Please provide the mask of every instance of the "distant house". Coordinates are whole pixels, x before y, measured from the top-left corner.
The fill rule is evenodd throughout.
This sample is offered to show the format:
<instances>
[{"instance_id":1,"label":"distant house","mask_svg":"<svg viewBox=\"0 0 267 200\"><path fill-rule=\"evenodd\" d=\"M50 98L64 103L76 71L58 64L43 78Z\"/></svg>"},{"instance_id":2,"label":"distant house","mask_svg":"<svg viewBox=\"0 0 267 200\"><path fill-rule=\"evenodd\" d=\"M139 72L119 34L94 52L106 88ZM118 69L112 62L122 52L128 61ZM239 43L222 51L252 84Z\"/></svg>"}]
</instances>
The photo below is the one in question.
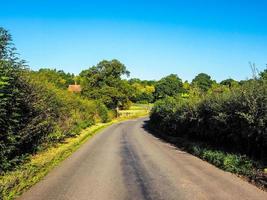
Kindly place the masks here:
<instances>
[{"instance_id":1,"label":"distant house","mask_svg":"<svg viewBox=\"0 0 267 200\"><path fill-rule=\"evenodd\" d=\"M82 91L80 90L82 90L80 85L77 85L76 81L74 85L69 85L68 87L68 91L78 93Z\"/></svg>"}]
</instances>

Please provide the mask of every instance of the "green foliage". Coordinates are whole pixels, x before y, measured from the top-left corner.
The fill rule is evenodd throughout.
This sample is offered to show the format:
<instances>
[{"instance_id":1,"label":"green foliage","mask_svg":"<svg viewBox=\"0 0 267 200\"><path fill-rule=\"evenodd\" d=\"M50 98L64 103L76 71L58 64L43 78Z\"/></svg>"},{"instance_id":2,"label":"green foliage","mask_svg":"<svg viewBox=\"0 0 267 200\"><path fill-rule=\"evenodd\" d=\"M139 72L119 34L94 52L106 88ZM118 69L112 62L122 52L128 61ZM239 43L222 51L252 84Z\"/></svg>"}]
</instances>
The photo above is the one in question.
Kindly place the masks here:
<instances>
[{"instance_id":1,"label":"green foliage","mask_svg":"<svg viewBox=\"0 0 267 200\"><path fill-rule=\"evenodd\" d=\"M229 87L233 87L238 85L238 82L233 79L229 78L230 79L226 79L220 82L221 85L224 85Z\"/></svg>"},{"instance_id":2,"label":"green foliage","mask_svg":"<svg viewBox=\"0 0 267 200\"><path fill-rule=\"evenodd\" d=\"M242 86L236 86L231 88L222 86L218 86L210 89L208 93L204 95L194 91L189 91L189 98L167 98L157 102L151 112L151 123L161 129L166 130L171 134L177 136L185 137L191 140L195 140L202 141L210 145L232 152L238 152L259 160L265 163L267 162L267 101L267 86L266 81L259 79L246 81Z\"/></svg>"},{"instance_id":3,"label":"green foliage","mask_svg":"<svg viewBox=\"0 0 267 200\"><path fill-rule=\"evenodd\" d=\"M239 155L237 154L232 154L226 153L222 151L214 150L206 148L196 145L194 145L190 152L191 153L211 163L219 168L223 169L226 171L242 175L251 176L253 175L255 166L254 165L253 161L248 158L249 157Z\"/></svg>"},{"instance_id":4,"label":"green foliage","mask_svg":"<svg viewBox=\"0 0 267 200\"><path fill-rule=\"evenodd\" d=\"M82 94L88 98L100 100L106 105L110 108L114 109L118 106L123 108L129 101L129 97L131 96L132 92L131 88L128 82L121 79L123 75L129 76L129 72L124 65L117 60L113 60L109 61L104 60L92 67L87 70L82 71L79 76L79 80L81 85L83 89Z\"/></svg>"},{"instance_id":5,"label":"green foliage","mask_svg":"<svg viewBox=\"0 0 267 200\"><path fill-rule=\"evenodd\" d=\"M251 175L253 167L253 162L250 160L245 156L241 156L233 154L227 154L225 158L224 159L224 164L223 162L224 168L225 170L231 172L239 174L247 175Z\"/></svg>"},{"instance_id":6,"label":"green foliage","mask_svg":"<svg viewBox=\"0 0 267 200\"><path fill-rule=\"evenodd\" d=\"M112 118L111 116L110 118L109 111L106 106L102 103L101 102L97 102L97 109L99 116L101 120L101 122L105 123L110 121Z\"/></svg>"},{"instance_id":7,"label":"green foliage","mask_svg":"<svg viewBox=\"0 0 267 200\"><path fill-rule=\"evenodd\" d=\"M43 68L36 72L31 72L37 75L35 76L38 76L38 79L43 81L47 81L55 85L56 87L64 89L68 88L69 85L74 84L74 75L69 73L65 73L63 70L59 70L53 69L54 70Z\"/></svg>"},{"instance_id":8,"label":"green foliage","mask_svg":"<svg viewBox=\"0 0 267 200\"><path fill-rule=\"evenodd\" d=\"M131 98L131 101L138 103L145 103L145 104L154 102L154 95L153 95L155 91L155 87L153 85L149 85L146 80L145 82L138 80L140 81L133 81L133 79L132 78L129 82L133 88L134 93L132 95L130 98Z\"/></svg>"},{"instance_id":9,"label":"green foliage","mask_svg":"<svg viewBox=\"0 0 267 200\"><path fill-rule=\"evenodd\" d=\"M113 121L113 122L102 124L98 124L84 130L78 136L64 140L64 143L59 143L44 150L40 152L36 155L29 156L28 161L19 165L13 170L0 175L0 198L5 200L10 199L15 199L24 192L32 186L38 182L50 171L68 157L90 138L96 134L102 129L118 121Z\"/></svg>"},{"instance_id":10,"label":"green foliage","mask_svg":"<svg viewBox=\"0 0 267 200\"><path fill-rule=\"evenodd\" d=\"M181 79L176 75L175 74L171 74L171 75L165 77L158 81L155 86L155 91L154 95L156 99L160 99L165 97L168 96L174 96L180 93L182 93L184 92L183 88L183 84Z\"/></svg>"},{"instance_id":11,"label":"green foliage","mask_svg":"<svg viewBox=\"0 0 267 200\"><path fill-rule=\"evenodd\" d=\"M73 136L80 133L81 130L95 123L95 120L106 121L108 120L108 115L107 110L103 104L84 99L79 96L56 87L54 84L47 81L39 80L38 74L32 73L26 71L20 73L18 77L14 78L12 74L8 74L8 77L15 82L9 82L8 86L12 86L15 92L11 93L9 90L5 89L1 99L2 106L6 102L7 105L1 107L6 112L1 112L1 143L0 147L1 157L1 169L6 170L11 168L16 164L15 160L19 161L28 153L33 153L46 146L63 140L64 138ZM7 96L6 100L2 97Z\"/></svg>"},{"instance_id":12,"label":"green foliage","mask_svg":"<svg viewBox=\"0 0 267 200\"><path fill-rule=\"evenodd\" d=\"M4 30L0 28L0 98L0 173L13 168L20 162L28 157L28 154L34 153L40 149L63 140L64 138L76 135L84 128L93 124L97 121L107 121L108 117L107 111L104 105L91 100L85 99L77 95L68 92L65 86L72 76L61 71L45 70L41 70L38 72L31 72L23 67L23 62L15 57L14 49L11 42L11 36ZM67 80L64 84L61 80Z\"/></svg>"},{"instance_id":13,"label":"green foliage","mask_svg":"<svg viewBox=\"0 0 267 200\"><path fill-rule=\"evenodd\" d=\"M136 83L140 84L144 86L154 86L155 85L157 81L151 80L141 80L137 78L132 78L127 81L132 85Z\"/></svg>"},{"instance_id":14,"label":"green foliage","mask_svg":"<svg viewBox=\"0 0 267 200\"><path fill-rule=\"evenodd\" d=\"M15 64L11 61L0 60L0 131L0 174L3 169L9 168L16 164L19 160L18 155L26 154L36 148L38 144L38 136L42 137L43 133L50 130L50 126L46 122L41 120L41 115L44 119L46 117L40 113L35 102L35 97L32 86L25 82L22 76L23 70L18 67L17 63Z\"/></svg>"},{"instance_id":15,"label":"green foliage","mask_svg":"<svg viewBox=\"0 0 267 200\"><path fill-rule=\"evenodd\" d=\"M14 50L15 52L15 47L14 49L12 42L12 38L8 31L1 27L0 28L0 60L11 60L13 59L15 55Z\"/></svg>"},{"instance_id":16,"label":"green foliage","mask_svg":"<svg viewBox=\"0 0 267 200\"><path fill-rule=\"evenodd\" d=\"M192 81L192 85L193 85L199 88L203 91L206 92L211 86L213 82L214 81L212 81L210 76L204 73L201 73L197 75Z\"/></svg>"},{"instance_id":17,"label":"green foliage","mask_svg":"<svg viewBox=\"0 0 267 200\"><path fill-rule=\"evenodd\" d=\"M264 71L260 73L260 78L263 80L267 81L267 69L264 70Z\"/></svg>"},{"instance_id":18,"label":"green foliage","mask_svg":"<svg viewBox=\"0 0 267 200\"><path fill-rule=\"evenodd\" d=\"M203 152L201 156L204 160L206 160L211 163L220 168L223 168L224 164L224 158L225 156L223 152L217 151L207 150L203 150Z\"/></svg>"}]
</instances>

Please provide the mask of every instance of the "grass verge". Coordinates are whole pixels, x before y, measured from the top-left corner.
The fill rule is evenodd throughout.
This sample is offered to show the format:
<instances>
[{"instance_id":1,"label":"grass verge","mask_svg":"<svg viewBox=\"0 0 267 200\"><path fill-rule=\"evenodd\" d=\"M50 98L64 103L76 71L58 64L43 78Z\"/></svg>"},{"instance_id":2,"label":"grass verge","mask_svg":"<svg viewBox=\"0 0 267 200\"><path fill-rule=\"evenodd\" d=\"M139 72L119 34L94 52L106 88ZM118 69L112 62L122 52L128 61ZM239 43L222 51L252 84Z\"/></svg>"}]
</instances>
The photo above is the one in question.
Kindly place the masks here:
<instances>
[{"instance_id":1,"label":"grass verge","mask_svg":"<svg viewBox=\"0 0 267 200\"><path fill-rule=\"evenodd\" d=\"M41 180L47 173L77 150L78 148L92 137L98 133L103 129L111 125L125 120L132 119L148 115L147 113L141 112L137 112L129 116L125 116L115 119L110 122L106 123L99 123L88 128L84 130L77 136L72 138L68 138L62 143L56 144L56 145L36 154L29 157L28 161L18 166L15 170L7 172L4 175L0 176L0 200L10 200L16 198L29 188Z\"/></svg>"}]
</instances>

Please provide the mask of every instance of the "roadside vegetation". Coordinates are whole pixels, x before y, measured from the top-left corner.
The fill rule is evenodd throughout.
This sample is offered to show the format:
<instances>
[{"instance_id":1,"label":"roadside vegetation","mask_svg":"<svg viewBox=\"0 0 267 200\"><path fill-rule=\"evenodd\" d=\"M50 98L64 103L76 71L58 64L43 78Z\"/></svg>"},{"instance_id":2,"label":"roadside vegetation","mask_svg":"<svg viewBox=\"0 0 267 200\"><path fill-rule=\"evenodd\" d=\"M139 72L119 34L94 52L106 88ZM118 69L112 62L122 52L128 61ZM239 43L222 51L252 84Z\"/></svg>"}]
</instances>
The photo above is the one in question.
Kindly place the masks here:
<instances>
[{"instance_id":1,"label":"roadside vegetation","mask_svg":"<svg viewBox=\"0 0 267 200\"><path fill-rule=\"evenodd\" d=\"M0 27L0 199L11 199L39 180L51 169L77 149L85 141L89 138L100 128L119 120L134 118L150 114L150 126L161 131L164 138L175 138L176 144L195 155L200 157L227 171L247 176L255 180L261 175L262 184L266 184L266 175L263 171L267 164L267 135L266 131L267 111L267 69L249 80L239 81L228 79L218 83L205 73L198 74L191 82L183 81L175 74L171 74L157 81L153 80L142 80L135 78L128 79L130 74L125 65L118 60L104 60L76 75L59 70L48 68L42 68L37 71L31 70L24 60L20 59L12 42L12 38L8 31ZM77 85L81 86L81 92L68 92L69 85Z\"/></svg>"},{"instance_id":2,"label":"roadside vegetation","mask_svg":"<svg viewBox=\"0 0 267 200\"><path fill-rule=\"evenodd\" d=\"M48 172L58 165L78 149L83 144L106 127L119 122L129 119L133 119L139 117L146 116L147 114L146 110L139 109L139 111L127 116L122 116L105 123L100 122L87 128L82 130L79 134L74 137L65 138L64 142L57 143L35 154L28 156L27 160L16 167L15 169L8 171L0 176L0 199L7 200L14 199L19 196L25 191L36 183L40 181Z\"/></svg>"},{"instance_id":3,"label":"roadside vegetation","mask_svg":"<svg viewBox=\"0 0 267 200\"><path fill-rule=\"evenodd\" d=\"M141 116L148 115L148 109L133 103L131 98L136 92L133 86L126 80L122 79L122 75L129 75L129 73L124 65L117 60L105 61L101 61L95 68L94 66L82 72L78 76L59 70L45 68L35 71L29 69L24 60L20 59L12 42L12 37L4 28L0 28L0 199L12 199L27 188L35 183L39 180L50 170L74 151L87 139L101 127L104 127L120 120L135 118ZM68 92L68 86L76 83L82 86L82 92ZM134 105L134 112L130 107ZM87 130L86 133L82 130Z\"/></svg>"},{"instance_id":4,"label":"roadside vegetation","mask_svg":"<svg viewBox=\"0 0 267 200\"><path fill-rule=\"evenodd\" d=\"M129 110L133 102L133 96L136 96L138 92L129 81L122 79L123 75L129 76L129 73L124 65L117 60L106 61L106 60L100 62L95 66L81 72L78 76L59 70L44 68L37 71L30 70L23 60L20 59L13 44L11 35L4 29L0 28L0 111L0 174L14 169L22 162L28 159L29 156L63 141L67 138L76 136L84 129L93 125L99 122L108 122L124 113L127 117L140 115L140 111L133 111ZM76 83L80 84L83 90L79 93L69 92L67 87ZM141 108L143 114L148 114L147 110L137 106L136 108ZM139 100L148 103L145 99L140 97Z\"/></svg>"},{"instance_id":5,"label":"roadside vegetation","mask_svg":"<svg viewBox=\"0 0 267 200\"><path fill-rule=\"evenodd\" d=\"M212 80L208 75L200 74L188 85L186 95L183 93L177 93L176 95L168 96L156 102L151 112L150 121L150 126L162 131L161 136L167 139L174 138L175 144L183 148L193 154L227 171L246 176L260 184L266 187L267 185L266 173L264 173L267 163L267 78L266 80L267 69L257 75L256 73L252 79L239 82L229 79L224 81L219 84Z\"/></svg>"}]
</instances>

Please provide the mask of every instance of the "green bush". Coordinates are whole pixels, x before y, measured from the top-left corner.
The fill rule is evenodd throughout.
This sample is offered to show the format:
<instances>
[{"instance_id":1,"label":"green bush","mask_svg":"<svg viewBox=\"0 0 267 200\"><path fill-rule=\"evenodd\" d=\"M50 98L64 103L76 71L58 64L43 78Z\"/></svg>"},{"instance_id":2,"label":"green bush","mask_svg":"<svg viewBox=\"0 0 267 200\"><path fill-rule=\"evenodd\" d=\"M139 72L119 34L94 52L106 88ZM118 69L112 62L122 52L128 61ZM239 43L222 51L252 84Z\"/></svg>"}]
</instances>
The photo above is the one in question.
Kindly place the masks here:
<instances>
[{"instance_id":1,"label":"green bush","mask_svg":"<svg viewBox=\"0 0 267 200\"><path fill-rule=\"evenodd\" d=\"M38 74L16 68L10 63L0 61L0 102L1 106L0 119L0 172L11 169L26 158L27 154L31 154L52 144L60 142L67 137L71 137L79 134L82 129L92 125L97 121L108 122L108 109L101 103L83 98L78 94L71 93L64 89L59 88L54 84L48 81L38 79Z\"/></svg>"},{"instance_id":2,"label":"green bush","mask_svg":"<svg viewBox=\"0 0 267 200\"><path fill-rule=\"evenodd\" d=\"M216 150L205 145L200 143L193 143L189 141L184 141L184 143L179 143L179 146L190 153L202 159L207 161L212 164L226 171L250 177L256 173L255 168L257 168L258 167L255 162L250 159L246 156L237 154L229 153L227 153L221 150Z\"/></svg>"},{"instance_id":3,"label":"green bush","mask_svg":"<svg viewBox=\"0 0 267 200\"><path fill-rule=\"evenodd\" d=\"M251 175L253 169L253 165L252 161L247 158L246 156L242 156L231 154L227 154L224 159L223 166L224 164L224 169L230 172L246 175Z\"/></svg>"},{"instance_id":4,"label":"green bush","mask_svg":"<svg viewBox=\"0 0 267 200\"><path fill-rule=\"evenodd\" d=\"M267 161L267 85L266 80L258 79L245 81L241 86L237 86L224 90L219 90L202 95L194 95L190 94L188 98L174 97L168 97L162 100L156 102L151 112L150 119L150 123L156 127L174 136L185 137L192 141L200 141L220 149L231 152L235 152L243 154L266 163ZM217 162L207 151L205 158L210 159L215 163ZM216 159L221 156L216 155ZM222 162L219 160L218 165Z\"/></svg>"},{"instance_id":5,"label":"green bush","mask_svg":"<svg viewBox=\"0 0 267 200\"><path fill-rule=\"evenodd\" d=\"M205 150L204 151L202 157L205 161L206 160L211 163L220 168L223 168L224 164L224 153L219 151Z\"/></svg>"},{"instance_id":6,"label":"green bush","mask_svg":"<svg viewBox=\"0 0 267 200\"><path fill-rule=\"evenodd\" d=\"M114 117L110 117L108 111L109 113L109 111L106 106L102 103L101 102L97 102L97 109L99 114L100 120L101 118L101 122L106 123L104 122L108 122Z\"/></svg>"}]
</instances>

